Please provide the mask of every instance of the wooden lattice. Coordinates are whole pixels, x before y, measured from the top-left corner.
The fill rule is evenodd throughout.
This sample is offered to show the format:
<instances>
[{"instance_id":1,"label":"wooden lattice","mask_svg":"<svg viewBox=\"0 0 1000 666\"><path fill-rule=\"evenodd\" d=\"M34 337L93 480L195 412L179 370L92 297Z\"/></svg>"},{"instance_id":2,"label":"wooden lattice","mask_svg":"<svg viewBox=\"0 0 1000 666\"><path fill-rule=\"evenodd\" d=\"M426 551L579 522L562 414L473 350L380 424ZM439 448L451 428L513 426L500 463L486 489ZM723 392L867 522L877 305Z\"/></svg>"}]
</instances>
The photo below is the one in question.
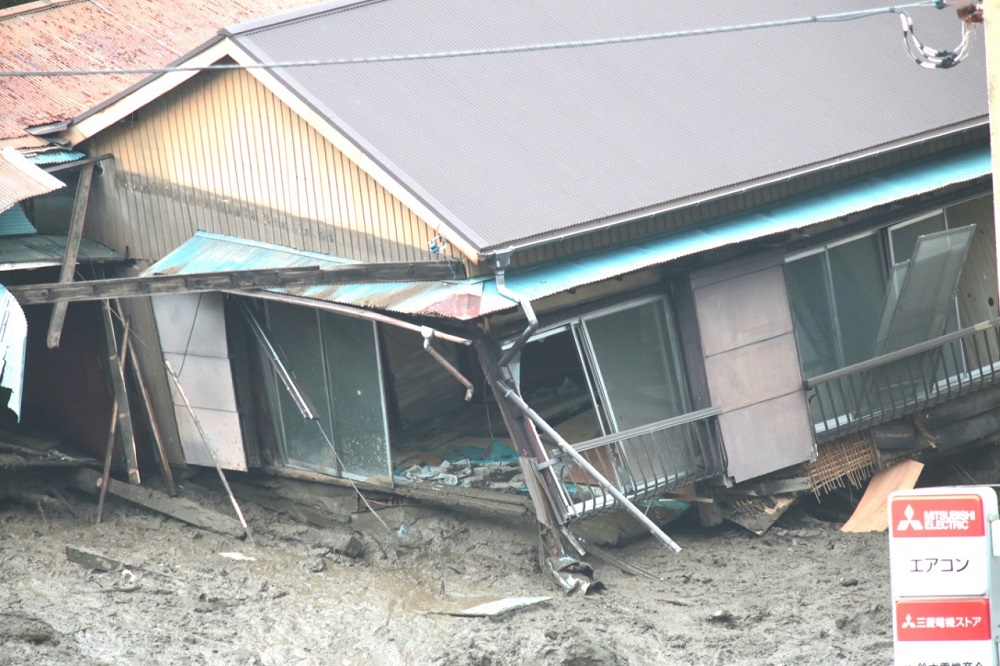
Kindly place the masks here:
<instances>
[{"instance_id":1,"label":"wooden lattice","mask_svg":"<svg viewBox=\"0 0 1000 666\"><path fill-rule=\"evenodd\" d=\"M803 464L806 475L811 479L813 491L817 497L836 488L844 488L848 483L859 489L875 470L879 462L877 450L870 432L863 432L839 439L820 446L818 452L817 461Z\"/></svg>"}]
</instances>

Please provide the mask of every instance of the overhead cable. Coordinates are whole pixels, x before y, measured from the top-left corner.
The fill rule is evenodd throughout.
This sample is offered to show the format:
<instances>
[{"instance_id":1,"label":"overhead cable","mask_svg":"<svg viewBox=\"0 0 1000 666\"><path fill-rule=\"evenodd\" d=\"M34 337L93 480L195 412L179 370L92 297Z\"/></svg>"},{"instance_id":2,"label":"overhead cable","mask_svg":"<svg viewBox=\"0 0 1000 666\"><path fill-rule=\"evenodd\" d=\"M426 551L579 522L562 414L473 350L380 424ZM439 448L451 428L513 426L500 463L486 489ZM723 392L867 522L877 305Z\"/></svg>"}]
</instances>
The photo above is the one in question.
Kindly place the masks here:
<instances>
[{"instance_id":1,"label":"overhead cable","mask_svg":"<svg viewBox=\"0 0 1000 666\"><path fill-rule=\"evenodd\" d=\"M942 8L946 5L939 0L922 0L917 2L869 9L752 23L591 39L504 46L490 48L343 58L272 62L215 64L202 66L184 65L142 68L76 69L52 70L0 70L0 77L48 77L139 74L164 74L174 72L259 69L277 69L322 66L356 65L411 61L460 58L571 49L674 39L783 27L806 24L852 21L885 14L898 14L904 22L904 40L912 55L924 66L942 66L932 64L936 59L951 62L946 55L953 51L937 51L923 47L913 35L912 22L906 13L906 9L935 7ZM965 27L963 27L962 58L967 54Z\"/></svg>"}]
</instances>

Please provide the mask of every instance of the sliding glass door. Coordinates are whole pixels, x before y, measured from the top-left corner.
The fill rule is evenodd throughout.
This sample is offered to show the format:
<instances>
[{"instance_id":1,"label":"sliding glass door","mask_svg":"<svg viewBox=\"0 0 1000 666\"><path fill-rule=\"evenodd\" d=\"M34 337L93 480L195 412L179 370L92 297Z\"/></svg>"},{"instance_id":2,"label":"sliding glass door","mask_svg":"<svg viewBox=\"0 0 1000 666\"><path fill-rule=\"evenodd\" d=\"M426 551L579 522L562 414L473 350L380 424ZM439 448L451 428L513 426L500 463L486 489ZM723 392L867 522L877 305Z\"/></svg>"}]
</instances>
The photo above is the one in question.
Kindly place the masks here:
<instances>
[{"instance_id":1,"label":"sliding glass door","mask_svg":"<svg viewBox=\"0 0 1000 666\"><path fill-rule=\"evenodd\" d=\"M308 420L273 370L266 372L279 443L287 465L362 480L371 480L375 477L391 478L389 443L381 369L381 362L374 323L353 317L286 303L268 301L265 307L267 328L273 345L282 357L296 386L306 398L316 418Z\"/></svg>"}]
</instances>

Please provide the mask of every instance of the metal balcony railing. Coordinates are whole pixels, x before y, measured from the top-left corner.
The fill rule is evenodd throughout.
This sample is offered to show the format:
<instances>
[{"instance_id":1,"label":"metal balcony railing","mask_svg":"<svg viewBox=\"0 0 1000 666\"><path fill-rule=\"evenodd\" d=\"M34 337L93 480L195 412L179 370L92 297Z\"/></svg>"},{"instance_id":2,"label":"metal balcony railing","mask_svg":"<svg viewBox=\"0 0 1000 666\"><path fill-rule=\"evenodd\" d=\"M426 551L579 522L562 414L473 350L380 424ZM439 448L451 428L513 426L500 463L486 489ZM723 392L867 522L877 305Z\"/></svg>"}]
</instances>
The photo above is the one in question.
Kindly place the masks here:
<instances>
[{"instance_id":1,"label":"metal balcony railing","mask_svg":"<svg viewBox=\"0 0 1000 666\"><path fill-rule=\"evenodd\" d=\"M1000 318L977 325L806 380L805 384L817 445L891 421L965 394L979 390L1000 381Z\"/></svg>"},{"instance_id":2,"label":"metal balcony railing","mask_svg":"<svg viewBox=\"0 0 1000 666\"><path fill-rule=\"evenodd\" d=\"M719 408L710 408L571 445L603 476L613 484L627 499L635 501L658 496L673 489L726 473L726 457L718 422ZM554 449L548 462L541 465L548 468L565 492L564 497L567 523L617 507L618 503L594 477L560 449Z\"/></svg>"}]
</instances>

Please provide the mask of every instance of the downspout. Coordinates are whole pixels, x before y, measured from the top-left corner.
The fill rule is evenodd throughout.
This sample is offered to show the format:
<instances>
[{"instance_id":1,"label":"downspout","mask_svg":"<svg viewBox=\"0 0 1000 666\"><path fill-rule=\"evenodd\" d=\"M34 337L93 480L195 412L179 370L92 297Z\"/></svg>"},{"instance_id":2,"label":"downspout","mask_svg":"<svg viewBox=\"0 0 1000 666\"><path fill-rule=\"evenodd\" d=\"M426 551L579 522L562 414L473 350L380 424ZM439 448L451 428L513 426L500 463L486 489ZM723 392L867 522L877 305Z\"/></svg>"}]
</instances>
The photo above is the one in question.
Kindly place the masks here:
<instances>
[{"instance_id":1,"label":"downspout","mask_svg":"<svg viewBox=\"0 0 1000 666\"><path fill-rule=\"evenodd\" d=\"M560 533L572 537L562 524L558 530L553 528L560 522L555 504L548 490L544 488L543 492L549 505L547 512L550 516L547 520L539 513L538 518L542 547L542 560L559 583L569 593L579 592L586 595L588 591L604 588L603 584L593 579L593 571L589 565L566 553ZM495 261L494 270L496 291L501 295L517 303L521 307L528 322L527 327L497 361L496 367L500 374L510 379L515 388L511 389L502 380L493 378L494 395L502 396L509 402L517 406L526 405L517 394L518 390L508 366L538 328L539 323L529 299L506 286L505 276L514 248L510 247L493 253ZM537 467L537 459L520 450L520 462L525 475L541 476ZM540 507L542 498L535 502L536 511L546 511ZM534 434L535 444L541 445L533 425L531 430ZM522 410L525 420L530 421L530 415ZM583 551L577 546L578 551L583 555Z\"/></svg>"},{"instance_id":2,"label":"downspout","mask_svg":"<svg viewBox=\"0 0 1000 666\"><path fill-rule=\"evenodd\" d=\"M465 401L470 402L474 394L474 386L468 379L431 345L431 339L435 330L425 326L421 328L421 334L423 338L423 349L433 358L458 381L466 388Z\"/></svg>"},{"instance_id":3,"label":"downspout","mask_svg":"<svg viewBox=\"0 0 1000 666\"><path fill-rule=\"evenodd\" d=\"M515 341L512 346L505 351L499 360L498 364L501 369L506 369L510 362L521 350L537 329L539 324L529 299L507 287L505 281L505 273L510 264L513 248L509 247L494 254L495 264L494 269L496 290L501 295L517 303L522 309L528 322L528 326Z\"/></svg>"}]
</instances>

